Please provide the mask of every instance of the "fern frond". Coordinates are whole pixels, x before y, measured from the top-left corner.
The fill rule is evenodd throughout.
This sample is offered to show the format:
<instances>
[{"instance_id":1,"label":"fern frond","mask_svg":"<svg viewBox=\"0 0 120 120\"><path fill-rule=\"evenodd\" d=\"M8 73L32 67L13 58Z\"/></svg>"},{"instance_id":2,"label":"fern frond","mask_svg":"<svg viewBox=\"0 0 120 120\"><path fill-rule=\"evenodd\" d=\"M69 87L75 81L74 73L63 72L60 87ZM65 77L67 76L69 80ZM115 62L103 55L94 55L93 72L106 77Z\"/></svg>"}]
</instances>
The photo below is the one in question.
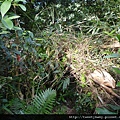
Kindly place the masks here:
<instances>
[{"instance_id":1,"label":"fern frond","mask_svg":"<svg viewBox=\"0 0 120 120\"><path fill-rule=\"evenodd\" d=\"M55 102L56 92L56 91L49 88L49 89L46 90L40 93L34 98L32 103L35 108L34 111L36 114L50 114L53 108L53 103Z\"/></svg>"},{"instance_id":2,"label":"fern frond","mask_svg":"<svg viewBox=\"0 0 120 120\"><path fill-rule=\"evenodd\" d=\"M65 80L64 78L63 85L63 92L66 88L67 90L67 87L70 83L70 78L66 78Z\"/></svg>"}]
</instances>

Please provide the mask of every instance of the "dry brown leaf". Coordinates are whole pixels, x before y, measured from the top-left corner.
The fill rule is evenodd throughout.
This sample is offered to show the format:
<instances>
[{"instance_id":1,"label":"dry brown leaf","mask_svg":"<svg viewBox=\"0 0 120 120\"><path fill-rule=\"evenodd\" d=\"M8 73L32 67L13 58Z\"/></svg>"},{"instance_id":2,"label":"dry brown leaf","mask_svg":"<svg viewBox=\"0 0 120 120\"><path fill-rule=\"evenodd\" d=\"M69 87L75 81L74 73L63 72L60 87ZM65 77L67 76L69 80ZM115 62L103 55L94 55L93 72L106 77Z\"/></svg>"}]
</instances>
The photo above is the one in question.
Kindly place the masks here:
<instances>
[{"instance_id":1,"label":"dry brown leaf","mask_svg":"<svg viewBox=\"0 0 120 120\"><path fill-rule=\"evenodd\" d=\"M96 70L92 73L89 74L88 78L92 79L93 81L97 83L104 88L107 92L120 99L120 96L118 95L111 89L112 88L115 88L116 85L115 84L116 81L114 79L108 72L102 69L100 69L102 70L98 69ZM110 89L109 87L110 87L112 87Z\"/></svg>"},{"instance_id":2,"label":"dry brown leaf","mask_svg":"<svg viewBox=\"0 0 120 120\"><path fill-rule=\"evenodd\" d=\"M101 69L98 69L96 70L92 73L89 74L89 78L93 80L95 82L102 86L104 85L105 86L112 87L110 88L115 88L115 82L116 82L112 76L106 71L103 69L99 70Z\"/></svg>"}]
</instances>

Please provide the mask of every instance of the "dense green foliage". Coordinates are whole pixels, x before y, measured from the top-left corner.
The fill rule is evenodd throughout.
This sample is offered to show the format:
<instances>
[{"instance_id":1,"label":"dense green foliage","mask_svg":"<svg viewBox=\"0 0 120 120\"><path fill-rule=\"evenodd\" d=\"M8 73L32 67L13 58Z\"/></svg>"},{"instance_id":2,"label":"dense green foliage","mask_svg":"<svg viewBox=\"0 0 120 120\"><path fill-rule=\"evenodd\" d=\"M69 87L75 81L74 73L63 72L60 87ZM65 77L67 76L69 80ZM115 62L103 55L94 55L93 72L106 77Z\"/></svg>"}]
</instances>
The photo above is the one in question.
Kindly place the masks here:
<instances>
[{"instance_id":1,"label":"dense green foliage","mask_svg":"<svg viewBox=\"0 0 120 120\"><path fill-rule=\"evenodd\" d=\"M0 11L1 12L0 19L0 106L0 113L5 114L50 114L54 113L59 114L69 114L68 108L74 109L76 114L85 113L91 114L96 113L102 114L104 113L111 114L115 114L120 112L120 107L115 105L108 104L106 108L97 108L98 100L91 91L90 86L88 86L85 76L85 71L83 71L80 78L78 74L78 76L81 82L79 84L77 79L72 72L71 63L67 56L67 52L72 49L74 54L79 51L75 51L76 45L81 42L85 43L84 38L89 38L94 40L89 41L90 44L96 43L98 47L106 42L109 37L116 38L120 43L120 4L119 0L98 0L94 1L90 0L87 1L83 0L66 0L66 3L62 0L42 0L41 2L37 1L21 0L0 0ZM109 59L110 58L117 58L118 61L120 57L119 54L120 52L118 48L117 54L108 49L104 51L97 48L92 47L90 49L89 47L91 56L93 53L93 61L95 55L99 53L98 57L102 59L102 57ZM120 74L119 67L119 63L114 62L117 67L113 68L114 74ZM120 81L117 81L117 86L120 87ZM72 63L76 63L75 58ZM84 51L86 55L88 51ZM102 36L107 36L107 39ZM89 70L89 67L85 68Z\"/></svg>"}]
</instances>

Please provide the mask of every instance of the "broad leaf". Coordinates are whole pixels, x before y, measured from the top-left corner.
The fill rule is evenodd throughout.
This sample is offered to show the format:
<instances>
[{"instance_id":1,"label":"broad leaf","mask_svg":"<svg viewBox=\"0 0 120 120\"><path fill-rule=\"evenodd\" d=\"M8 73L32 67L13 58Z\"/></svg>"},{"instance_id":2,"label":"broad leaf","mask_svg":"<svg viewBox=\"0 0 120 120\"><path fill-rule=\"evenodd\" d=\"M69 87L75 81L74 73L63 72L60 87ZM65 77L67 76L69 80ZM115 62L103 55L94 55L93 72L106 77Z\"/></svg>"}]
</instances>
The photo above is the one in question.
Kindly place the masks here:
<instances>
[{"instance_id":1,"label":"broad leaf","mask_svg":"<svg viewBox=\"0 0 120 120\"><path fill-rule=\"evenodd\" d=\"M26 7L24 5L20 4L19 3L19 7L24 11L26 11Z\"/></svg>"},{"instance_id":2,"label":"broad leaf","mask_svg":"<svg viewBox=\"0 0 120 120\"><path fill-rule=\"evenodd\" d=\"M15 0L16 3L21 2L26 2L26 0Z\"/></svg>"},{"instance_id":3,"label":"broad leaf","mask_svg":"<svg viewBox=\"0 0 120 120\"><path fill-rule=\"evenodd\" d=\"M111 104L106 104L112 108L110 109L116 110L120 110L120 106L113 105Z\"/></svg>"},{"instance_id":4,"label":"broad leaf","mask_svg":"<svg viewBox=\"0 0 120 120\"><path fill-rule=\"evenodd\" d=\"M114 112L112 112L110 111L105 108L96 108L96 112L99 114L118 114Z\"/></svg>"},{"instance_id":5,"label":"broad leaf","mask_svg":"<svg viewBox=\"0 0 120 120\"><path fill-rule=\"evenodd\" d=\"M55 74L60 73L60 70L55 70L53 73Z\"/></svg>"},{"instance_id":6,"label":"broad leaf","mask_svg":"<svg viewBox=\"0 0 120 120\"><path fill-rule=\"evenodd\" d=\"M106 56L103 57L105 58L119 58L120 56L120 54L116 53L113 53L113 54Z\"/></svg>"},{"instance_id":7,"label":"broad leaf","mask_svg":"<svg viewBox=\"0 0 120 120\"><path fill-rule=\"evenodd\" d=\"M11 1L9 0L7 2L7 0L3 2L1 6L1 9L2 19L6 13L7 13L11 6Z\"/></svg>"},{"instance_id":8,"label":"broad leaf","mask_svg":"<svg viewBox=\"0 0 120 120\"><path fill-rule=\"evenodd\" d=\"M119 87L120 87L120 82L117 82L116 86Z\"/></svg>"},{"instance_id":9,"label":"broad leaf","mask_svg":"<svg viewBox=\"0 0 120 120\"><path fill-rule=\"evenodd\" d=\"M34 36L32 32L30 31L28 31L30 37L33 38L34 38Z\"/></svg>"},{"instance_id":10,"label":"broad leaf","mask_svg":"<svg viewBox=\"0 0 120 120\"><path fill-rule=\"evenodd\" d=\"M6 84L4 83L5 84L0 84L0 89Z\"/></svg>"},{"instance_id":11,"label":"broad leaf","mask_svg":"<svg viewBox=\"0 0 120 120\"><path fill-rule=\"evenodd\" d=\"M15 30L22 30L22 28L15 26L12 28Z\"/></svg>"},{"instance_id":12,"label":"broad leaf","mask_svg":"<svg viewBox=\"0 0 120 120\"><path fill-rule=\"evenodd\" d=\"M111 68L118 74L120 74L120 69L115 67Z\"/></svg>"},{"instance_id":13,"label":"broad leaf","mask_svg":"<svg viewBox=\"0 0 120 120\"><path fill-rule=\"evenodd\" d=\"M118 41L120 42L120 34L119 34L116 36Z\"/></svg>"},{"instance_id":14,"label":"broad leaf","mask_svg":"<svg viewBox=\"0 0 120 120\"><path fill-rule=\"evenodd\" d=\"M66 78L63 83L63 92L65 90L70 83L70 79L68 78Z\"/></svg>"},{"instance_id":15,"label":"broad leaf","mask_svg":"<svg viewBox=\"0 0 120 120\"><path fill-rule=\"evenodd\" d=\"M12 16L8 18L10 19L16 19L20 17L21 16L15 15L17 16Z\"/></svg>"},{"instance_id":16,"label":"broad leaf","mask_svg":"<svg viewBox=\"0 0 120 120\"><path fill-rule=\"evenodd\" d=\"M0 31L0 35L10 33L9 31L2 31L1 33Z\"/></svg>"},{"instance_id":17,"label":"broad leaf","mask_svg":"<svg viewBox=\"0 0 120 120\"><path fill-rule=\"evenodd\" d=\"M2 19L2 22L6 28L11 29L13 28L13 23L9 18L6 18Z\"/></svg>"}]
</instances>

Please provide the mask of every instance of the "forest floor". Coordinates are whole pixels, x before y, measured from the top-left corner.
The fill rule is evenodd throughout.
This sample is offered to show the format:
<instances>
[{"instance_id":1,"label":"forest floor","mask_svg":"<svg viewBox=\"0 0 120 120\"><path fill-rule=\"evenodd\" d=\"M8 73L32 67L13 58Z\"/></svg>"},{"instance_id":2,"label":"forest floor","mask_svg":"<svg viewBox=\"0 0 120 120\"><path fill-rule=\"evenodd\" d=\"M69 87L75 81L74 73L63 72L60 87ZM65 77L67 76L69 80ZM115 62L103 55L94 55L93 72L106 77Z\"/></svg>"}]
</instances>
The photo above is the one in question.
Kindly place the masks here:
<instances>
[{"instance_id":1,"label":"forest floor","mask_svg":"<svg viewBox=\"0 0 120 120\"><path fill-rule=\"evenodd\" d=\"M81 38L70 35L66 36L66 40L65 38L64 40L61 34L59 38L60 43L61 43L59 47L64 51L67 57L67 63L69 67L69 73L71 77L71 79L70 90L72 87L72 91L76 92L77 93L81 96L81 100L76 100L76 98L75 97L71 98L67 98L67 105L63 104L63 105L66 109L66 113L69 114L81 113L80 109L82 109L82 113L84 113L84 109L88 109L88 113L92 114L95 113L95 108L102 107L106 106L110 104L118 106L120 106L120 104L119 99L112 95L108 92L102 87L89 79L88 76L92 72L97 69L103 69L107 71L114 78L116 82L120 82L120 75L116 74L113 70L112 67L116 66L119 67L120 62L120 58L103 58L106 56L117 52L119 47L120 47L119 44L116 39L106 36L103 37L99 35L94 36L90 37L83 37ZM113 91L118 95L120 95L120 87L115 86L117 87L111 90ZM78 109L76 108L81 104L82 104L80 108L78 107ZM79 101L77 102L75 104L75 101ZM91 103L91 104L88 103L92 102ZM90 113L89 111L90 108Z\"/></svg>"}]
</instances>

